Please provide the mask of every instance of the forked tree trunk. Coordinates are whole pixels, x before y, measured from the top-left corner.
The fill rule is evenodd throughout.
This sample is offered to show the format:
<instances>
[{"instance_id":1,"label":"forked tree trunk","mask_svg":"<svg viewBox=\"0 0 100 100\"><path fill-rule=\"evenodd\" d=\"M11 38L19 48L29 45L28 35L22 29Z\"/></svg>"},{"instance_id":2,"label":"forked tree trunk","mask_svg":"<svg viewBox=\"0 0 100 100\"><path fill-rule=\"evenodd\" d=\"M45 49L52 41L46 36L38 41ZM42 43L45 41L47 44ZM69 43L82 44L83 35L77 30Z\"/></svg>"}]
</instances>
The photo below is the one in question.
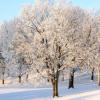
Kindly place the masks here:
<instances>
[{"instance_id":1,"label":"forked tree trunk","mask_svg":"<svg viewBox=\"0 0 100 100\"><path fill-rule=\"evenodd\" d=\"M94 80L94 67L92 70L91 76L91 80Z\"/></svg>"},{"instance_id":2,"label":"forked tree trunk","mask_svg":"<svg viewBox=\"0 0 100 100\"><path fill-rule=\"evenodd\" d=\"M98 72L98 77L97 75L98 79L98 84L100 87L100 69Z\"/></svg>"},{"instance_id":3,"label":"forked tree trunk","mask_svg":"<svg viewBox=\"0 0 100 100\"><path fill-rule=\"evenodd\" d=\"M18 79L19 79L19 83L21 83L21 76L19 74Z\"/></svg>"},{"instance_id":4,"label":"forked tree trunk","mask_svg":"<svg viewBox=\"0 0 100 100\"><path fill-rule=\"evenodd\" d=\"M59 96L58 93L58 79L54 79L52 80L53 92L53 97L58 97Z\"/></svg>"},{"instance_id":5,"label":"forked tree trunk","mask_svg":"<svg viewBox=\"0 0 100 100\"><path fill-rule=\"evenodd\" d=\"M70 72L69 83L68 89L73 88L74 88L74 70L73 70Z\"/></svg>"}]
</instances>

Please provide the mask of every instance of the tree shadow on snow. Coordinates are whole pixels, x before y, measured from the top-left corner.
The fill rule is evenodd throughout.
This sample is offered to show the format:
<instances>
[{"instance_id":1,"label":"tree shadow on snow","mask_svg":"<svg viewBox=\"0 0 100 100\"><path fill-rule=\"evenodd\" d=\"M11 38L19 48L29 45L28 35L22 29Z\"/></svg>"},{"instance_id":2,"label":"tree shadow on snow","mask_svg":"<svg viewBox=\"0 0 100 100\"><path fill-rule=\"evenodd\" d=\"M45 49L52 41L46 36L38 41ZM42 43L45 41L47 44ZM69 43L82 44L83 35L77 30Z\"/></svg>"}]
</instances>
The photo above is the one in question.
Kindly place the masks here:
<instances>
[{"instance_id":1,"label":"tree shadow on snow","mask_svg":"<svg viewBox=\"0 0 100 100\"><path fill-rule=\"evenodd\" d=\"M52 97L52 90L50 89L36 89L34 90L35 89L31 90L25 91L10 93L0 94L0 100L37 100L39 98L46 98L51 97L52 99L51 95Z\"/></svg>"},{"instance_id":2,"label":"tree shadow on snow","mask_svg":"<svg viewBox=\"0 0 100 100\"><path fill-rule=\"evenodd\" d=\"M99 86L95 84L85 84L87 85L81 84L83 85L75 85L75 88L71 89L68 89L67 86L65 87L60 88L59 91L61 93L58 93L62 96L66 96L69 95L67 96L71 95L75 94L73 95L77 94L75 95L82 93L93 91L98 90L100 90L100 86Z\"/></svg>"},{"instance_id":3,"label":"tree shadow on snow","mask_svg":"<svg viewBox=\"0 0 100 100\"><path fill-rule=\"evenodd\" d=\"M8 93L0 94L0 100L22 100L20 99L25 100L35 100L43 98L49 98L51 100L52 98L52 88L39 88L35 89L28 89L24 91L17 92ZM79 94L83 93L84 95L84 93L91 92L96 90L100 90L100 87L95 84L87 84L85 85L78 85L74 87L76 88L72 89L68 89L66 85L66 87L59 87L59 95L60 97L65 96L69 96L67 97L71 96L70 97L74 95L80 95L75 98L80 98L80 96L83 96ZM88 96L89 95L82 97L84 98ZM9 91L10 91L10 89L6 90ZM14 90L16 91L16 89Z\"/></svg>"}]
</instances>

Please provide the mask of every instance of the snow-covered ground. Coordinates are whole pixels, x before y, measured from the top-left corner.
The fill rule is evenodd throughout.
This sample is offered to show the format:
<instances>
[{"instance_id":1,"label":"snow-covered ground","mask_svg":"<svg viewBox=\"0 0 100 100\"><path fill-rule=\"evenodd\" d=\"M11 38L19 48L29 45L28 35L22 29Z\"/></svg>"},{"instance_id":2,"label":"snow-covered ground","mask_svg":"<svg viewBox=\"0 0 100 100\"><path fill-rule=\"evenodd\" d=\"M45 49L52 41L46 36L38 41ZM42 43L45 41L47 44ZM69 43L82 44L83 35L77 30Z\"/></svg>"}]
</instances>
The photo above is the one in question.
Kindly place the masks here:
<instances>
[{"instance_id":1,"label":"snow-covered ground","mask_svg":"<svg viewBox=\"0 0 100 100\"><path fill-rule=\"evenodd\" d=\"M95 84L96 83L90 82L92 83L84 84L76 85L74 89L68 89L67 86L65 86L59 87L59 96L58 98L54 98L54 99L52 97L52 88L0 88L0 100L94 100L99 100L100 98L100 87Z\"/></svg>"}]
</instances>

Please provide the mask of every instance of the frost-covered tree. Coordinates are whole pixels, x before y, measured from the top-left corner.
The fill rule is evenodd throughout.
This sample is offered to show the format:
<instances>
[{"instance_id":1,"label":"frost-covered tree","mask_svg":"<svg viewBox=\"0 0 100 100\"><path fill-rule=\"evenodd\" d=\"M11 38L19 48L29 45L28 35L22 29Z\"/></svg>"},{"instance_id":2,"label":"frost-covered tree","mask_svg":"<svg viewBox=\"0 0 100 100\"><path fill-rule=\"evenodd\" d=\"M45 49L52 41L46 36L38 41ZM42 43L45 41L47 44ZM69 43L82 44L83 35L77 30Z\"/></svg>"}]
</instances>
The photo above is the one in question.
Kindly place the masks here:
<instances>
[{"instance_id":1,"label":"frost-covered tree","mask_svg":"<svg viewBox=\"0 0 100 100\"><path fill-rule=\"evenodd\" d=\"M5 82L5 78L6 68L5 58L2 56L2 52L0 50L0 74L2 75L0 75L2 79L2 84L6 83Z\"/></svg>"},{"instance_id":2,"label":"frost-covered tree","mask_svg":"<svg viewBox=\"0 0 100 100\"><path fill-rule=\"evenodd\" d=\"M16 33L16 20L10 20L12 21L2 23L2 25L0 27L0 49L2 52L2 54L5 59L6 66L5 70L8 74L8 70L11 69L11 65L9 65L10 63L11 53L9 51L9 46L11 43Z\"/></svg>"},{"instance_id":3,"label":"frost-covered tree","mask_svg":"<svg viewBox=\"0 0 100 100\"><path fill-rule=\"evenodd\" d=\"M27 79L28 81L28 77L29 71L32 65L33 60L32 59L32 49L29 44L28 42L27 44L23 36L18 34L16 34L16 36L9 47L10 49L11 54L12 52L11 61L12 65L14 62L14 65L18 65L14 67L11 69L16 69L16 73L19 79L19 83L21 83L21 79L23 75L27 75Z\"/></svg>"},{"instance_id":4,"label":"frost-covered tree","mask_svg":"<svg viewBox=\"0 0 100 100\"><path fill-rule=\"evenodd\" d=\"M29 19L27 20L24 19L26 25L22 29L26 30L23 32L27 40L31 40L32 41L27 41L31 43L33 49L34 67L36 68L37 72L51 80L51 81L53 88L53 96L58 96L58 84L60 71L64 69L66 67L71 69L71 73L73 74L69 74L72 76L69 83L71 86L69 87L73 87L73 79L74 73L77 69L79 67L83 66L84 61L86 56L86 48L82 47L84 40L82 32L83 34L83 20L85 20L85 14L83 10L77 7L69 6L68 7L64 6L64 8L63 8L59 6L54 6L50 6L50 8L46 9L44 13L43 11L41 15L39 12L42 10L40 9L38 9L36 15L39 15L34 17L34 15L32 16L33 13L30 12L32 11L34 12L34 10L28 10L28 12L27 14L25 9L25 16L23 12L23 14L24 17ZM30 33L34 34L33 39L30 39L29 36L31 36ZM29 29L32 31L28 33L26 33L27 29ZM38 21L39 19L39 23L37 23Z\"/></svg>"},{"instance_id":5,"label":"frost-covered tree","mask_svg":"<svg viewBox=\"0 0 100 100\"><path fill-rule=\"evenodd\" d=\"M94 55L95 60L94 63L96 67L98 75L97 73L98 83L99 86L100 84L100 17L99 19L100 16L96 16L95 19L95 30L96 28L95 36L96 40L95 47L96 49Z\"/></svg>"},{"instance_id":6,"label":"frost-covered tree","mask_svg":"<svg viewBox=\"0 0 100 100\"><path fill-rule=\"evenodd\" d=\"M19 83L21 83L22 82L22 77L24 74L27 74L27 78L28 78L28 70L29 70L29 66L28 65L32 63L30 62L28 60L30 60L27 56L25 57L25 55L22 55L21 53L17 55L17 63L18 63L17 72L18 72ZM27 59L28 59L28 60ZM28 79L27 79L28 80Z\"/></svg>"},{"instance_id":7,"label":"frost-covered tree","mask_svg":"<svg viewBox=\"0 0 100 100\"><path fill-rule=\"evenodd\" d=\"M7 58L8 64L17 65L16 67L17 71L17 75L19 78L19 82L21 82L21 79L24 74L29 74L29 69L31 69L38 73L41 76L47 78L51 84L53 88L53 97L58 96L59 96L58 89L58 85L60 78L59 79L60 75L65 69L69 70L69 84L68 88L74 88L74 73L80 69L90 68L92 72L91 79L95 78L94 77L94 70L98 70L98 83L100 86L100 32L100 18L96 16L92 15L88 12L78 7L73 6L67 2L67 3L64 2L68 0L64 0L53 0L38 0L35 5L28 5L23 8L21 15L18 19L9 23L5 23L1 29L1 33L5 33L2 36L4 37L3 42L0 41L3 46L3 50L5 50L5 57L7 53ZM13 69L15 68L14 66Z\"/></svg>"}]
</instances>

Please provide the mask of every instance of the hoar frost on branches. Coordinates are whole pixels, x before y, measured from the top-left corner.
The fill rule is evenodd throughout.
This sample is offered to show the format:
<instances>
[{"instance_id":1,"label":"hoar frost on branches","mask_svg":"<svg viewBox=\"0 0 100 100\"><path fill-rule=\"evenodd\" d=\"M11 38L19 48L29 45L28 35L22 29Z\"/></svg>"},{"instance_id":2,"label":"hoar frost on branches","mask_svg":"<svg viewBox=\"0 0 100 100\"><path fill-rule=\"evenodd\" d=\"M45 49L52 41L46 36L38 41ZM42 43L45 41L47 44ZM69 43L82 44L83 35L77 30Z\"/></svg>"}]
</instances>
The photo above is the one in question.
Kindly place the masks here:
<instances>
[{"instance_id":1,"label":"hoar frost on branches","mask_svg":"<svg viewBox=\"0 0 100 100\"><path fill-rule=\"evenodd\" d=\"M93 80L94 66L96 71L97 70L99 69L98 78L98 83L100 86L100 33L100 20L98 16L94 16L89 13L86 11L78 7L73 6L68 4L64 4L64 2L63 2L60 7L60 3L56 4L55 5L56 0L55 1L55 2L50 3L49 0L46 0L46 2L39 0L39 3L33 6L34 5L29 5L26 7L24 7L21 15L17 20L17 22L15 26L13 41L11 41L10 45L14 54L12 55L15 57L15 61L18 65L19 62L19 71L21 71L20 76L22 76L24 72L26 73L27 68L25 68L25 66L30 65L29 69L31 68L41 75L43 77L47 78L52 85L53 89L53 97L58 96L59 96L58 89L59 76L64 69L68 69L70 71L69 76L69 88L74 88L74 75L77 70L81 69L85 69L87 67L91 69L92 69L92 78ZM25 70L23 70L23 64L24 66ZM63 0L59 0L60 2Z\"/></svg>"}]
</instances>

